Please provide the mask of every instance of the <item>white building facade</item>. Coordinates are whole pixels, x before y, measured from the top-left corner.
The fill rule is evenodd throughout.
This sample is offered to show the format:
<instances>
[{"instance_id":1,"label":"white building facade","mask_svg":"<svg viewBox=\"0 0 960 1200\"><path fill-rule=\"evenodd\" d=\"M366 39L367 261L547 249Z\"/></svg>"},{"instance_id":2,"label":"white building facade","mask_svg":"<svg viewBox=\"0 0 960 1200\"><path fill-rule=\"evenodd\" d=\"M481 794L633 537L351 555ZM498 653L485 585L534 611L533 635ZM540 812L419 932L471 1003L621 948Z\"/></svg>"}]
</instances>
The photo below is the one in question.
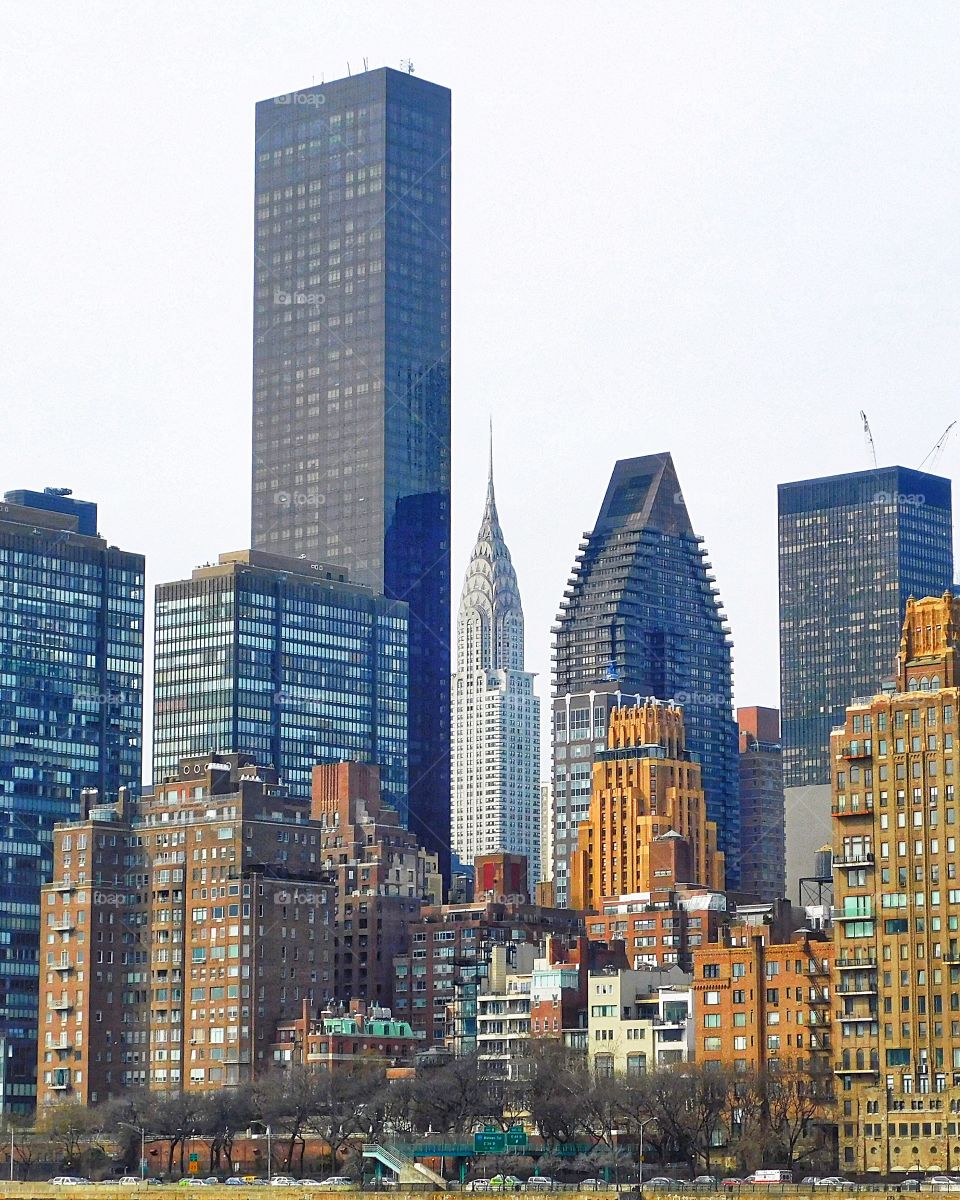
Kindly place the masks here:
<instances>
[{"instance_id":1,"label":"white building facade","mask_svg":"<svg viewBox=\"0 0 960 1200\"><path fill-rule=\"evenodd\" d=\"M523 854L528 858L530 892L541 877L540 864L539 701L534 692L534 674L524 671L524 625L517 579L499 523L494 492L491 455L486 501L480 530L465 577L457 621L457 668L451 682L451 845L464 864L472 865L477 855L499 851Z\"/></svg>"}]
</instances>

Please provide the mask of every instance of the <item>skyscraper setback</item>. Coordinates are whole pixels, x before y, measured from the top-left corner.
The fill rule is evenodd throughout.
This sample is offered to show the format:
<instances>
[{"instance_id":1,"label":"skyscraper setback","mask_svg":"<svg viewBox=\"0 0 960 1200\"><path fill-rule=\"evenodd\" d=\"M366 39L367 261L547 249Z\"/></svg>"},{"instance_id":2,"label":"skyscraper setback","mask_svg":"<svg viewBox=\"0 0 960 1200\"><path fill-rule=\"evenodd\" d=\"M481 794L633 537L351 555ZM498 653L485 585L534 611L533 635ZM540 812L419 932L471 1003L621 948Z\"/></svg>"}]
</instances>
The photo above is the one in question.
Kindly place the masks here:
<instances>
[{"instance_id":1,"label":"skyscraper setback","mask_svg":"<svg viewBox=\"0 0 960 1200\"><path fill-rule=\"evenodd\" d=\"M554 630L553 705L553 773L555 820L555 884L558 903L568 902L568 863L590 803L592 766L596 754L605 750L611 709L653 697L682 704L687 746L700 763L708 817L717 824L719 848L725 853L727 885L736 887L739 877L737 733L733 716L730 636L702 539L694 533L670 454L662 453L617 462L595 526L582 543Z\"/></svg>"},{"instance_id":2,"label":"skyscraper setback","mask_svg":"<svg viewBox=\"0 0 960 1200\"><path fill-rule=\"evenodd\" d=\"M449 838L450 462L450 94L447 89L391 69L379 69L264 101L257 105L252 537L255 548L337 564L355 581L410 605L409 811L405 814L412 830L446 858Z\"/></svg>"},{"instance_id":3,"label":"skyscraper setback","mask_svg":"<svg viewBox=\"0 0 960 1200\"><path fill-rule=\"evenodd\" d=\"M874 695L891 672L908 598L939 594L953 586L951 481L931 474L896 466L783 484L778 488L779 528L781 705L787 832L786 845L788 890L794 895L797 877L811 874L816 850L829 840L830 729L844 720L846 706L857 698Z\"/></svg>"}]
</instances>

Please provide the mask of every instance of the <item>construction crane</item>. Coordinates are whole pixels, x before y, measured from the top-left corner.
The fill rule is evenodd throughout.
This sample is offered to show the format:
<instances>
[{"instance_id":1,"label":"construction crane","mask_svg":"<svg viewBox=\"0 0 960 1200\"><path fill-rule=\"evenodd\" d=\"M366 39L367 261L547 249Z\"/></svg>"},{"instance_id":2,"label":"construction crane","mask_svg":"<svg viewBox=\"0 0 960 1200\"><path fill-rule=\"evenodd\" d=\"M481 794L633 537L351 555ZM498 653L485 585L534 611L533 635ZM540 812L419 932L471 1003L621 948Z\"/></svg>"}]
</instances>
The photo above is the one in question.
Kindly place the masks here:
<instances>
[{"instance_id":1,"label":"construction crane","mask_svg":"<svg viewBox=\"0 0 960 1200\"><path fill-rule=\"evenodd\" d=\"M956 421L952 421L943 432L940 437L926 457L921 461L919 469L923 469L924 465L929 462L930 469L934 466L944 447L952 430L957 423Z\"/></svg>"},{"instance_id":2,"label":"construction crane","mask_svg":"<svg viewBox=\"0 0 960 1200\"><path fill-rule=\"evenodd\" d=\"M862 421L864 433L870 453L872 457L874 469L878 469L878 464L874 441L867 416L864 410L860 410L860 416Z\"/></svg>"}]
</instances>

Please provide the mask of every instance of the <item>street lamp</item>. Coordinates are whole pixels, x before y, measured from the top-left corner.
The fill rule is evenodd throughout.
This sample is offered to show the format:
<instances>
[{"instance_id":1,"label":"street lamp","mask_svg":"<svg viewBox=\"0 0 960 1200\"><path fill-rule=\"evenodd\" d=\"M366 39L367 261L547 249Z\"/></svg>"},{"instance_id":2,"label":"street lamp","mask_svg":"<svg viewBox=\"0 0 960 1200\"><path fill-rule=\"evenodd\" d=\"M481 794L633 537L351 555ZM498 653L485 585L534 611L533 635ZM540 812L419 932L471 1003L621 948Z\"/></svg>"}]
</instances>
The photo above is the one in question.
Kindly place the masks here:
<instances>
[{"instance_id":1,"label":"street lamp","mask_svg":"<svg viewBox=\"0 0 960 1200\"><path fill-rule=\"evenodd\" d=\"M642 1187L644 1164L643 1147L644 1129L645 1125L658 1119L655 1117L649 1117L639 1123L639 1145L638 1149L639 1157L639 1183Z\"/></svg>"},{"instance_id":2,"label":"street lamp","mask_svg":"<svg viewBox=\"0 0 960 1200\"><path fill-rule=\"evenodd\" d=\"M141 1143L140 1168L140 1173L141 1183L145 1178L146 1167L145 1146L145 1127L138 1127L130 1123L120 1121L118 1125L129 1128L140 1135Z\"/></svg>"},{"instance_id":3,"label":"street lamp","mask_svg":"<svg viewBox=\"0 0 960 1200\"><path fill-rule=\"evenodd\" d=\"M267 1180L270 1180L272 1173L272 1129L270 1125L263 1122L254 1122L263 1126L267 1141ZM251 1129L247 1131L249 1137L256 1138L264 1135L254 1134Z\"/></svg>"}]
</instances>

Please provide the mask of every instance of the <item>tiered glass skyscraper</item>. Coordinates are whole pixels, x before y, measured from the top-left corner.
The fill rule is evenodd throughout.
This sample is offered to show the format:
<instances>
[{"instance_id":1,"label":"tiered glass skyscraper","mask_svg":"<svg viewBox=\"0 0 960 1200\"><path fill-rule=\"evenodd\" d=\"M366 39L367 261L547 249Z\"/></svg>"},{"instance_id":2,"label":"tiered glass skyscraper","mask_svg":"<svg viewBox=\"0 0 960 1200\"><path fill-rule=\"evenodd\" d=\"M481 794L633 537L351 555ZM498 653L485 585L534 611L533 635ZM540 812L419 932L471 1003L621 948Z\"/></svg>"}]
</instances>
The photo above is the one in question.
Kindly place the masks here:
<instances>
[{"instance_id":1,"label":"tiered glass skyscraper","mask_svg":"<svg viewBox=\"0 0 960 1200\"><path fill-rule=\"evenodd\" d=\"M392 804L399 804L406 795L408 606L347 582L342 572L326 565L253 551L221 555L217 565L195 569L190 579L159 585L156 594L156 638L153 776L155 784L176 773L179 759L188 755L239 752L277 769L293 797L310 797L313 765L323 762L355 761L380 764L383 795Z\"/></svg>"},{"instance_id":2,"label":"tiered glass skyscraper","mask_svg":"<svg viewBox=\"0 0 960 1200\"><path fill-rule=\"evenodd\" d=\"M351 579L410 605L409 798L398 803L412 830L446 862L449 852L450 488L450 94L447 89L395 70L379 69L260 102L256 116L255 274L252 536L254 547L292 557L304 556L343 567Z\"/></svg>"},{"instance_id":3,"label":"tiered glass skyscraper","mask_svg":"<svg viewBox=\"0 0 960 1200\"><path fill-rule=\"evenodd\" d=\"M486 501L478 536L466 574L457 621L457 669L452 681L452 845L463 863L472 865L477 855L500 851L526 855L530 891L540 878L539 700L534 693L534 675L524 670L524 622L516 574L500 526L495 499L491 458Z\"/></svg>"},{"instance_id":4,"label":"tiered glass skyscraper","mask_svg":"<svg viewBox=\"0 0 960 1200\"><path fill-rule=\"evenodd\" d=\"M74 500L61 489L9 492L0 507L0 1101L3 1112L29 1112L36 1094L38 987L60 985L45 938L41 939L40 886L52 869L52 825L79 816L81 790L95 788L102 797L115 797L121 785L138 791L141 771L144 602L144 558L112 547L97 534L97 505ZM74 879L92 882L81 846L77 848Z\"/></svg>"},{"instance_id":5,"label":"tiered glass skyscraper","mask_svg":"<svg viewBox=\"0 0 960 1200\"><path fill-rule=\"evenodd\" d=\"M891 672L908 598L942 594L953 586L951 481L927 473L896 466L783 484L778 489L779 527L781 708L786 795L788 888L793 895L798 877L812 874L815 850L830 842L830 729L844 720L846 707L859 697L874 695Z\"/></svg>"},{"instance_id":6,"label":"tiered glass skyscraper","mask_svg":"<svg viewBox=\"0 0 960 1200\"><path fill-rule=\"evenodd\" d=\"M700 762L709 819L717 822L719 847L725 853L727 884L736 888L739 876L738 741L732 706L731 639L703 542L693 531L670 454L664 453L617 462L595 526L582 542L554 630L553 697L553 780L555 823L555 884L558 903L568 902L568 857L576 847L578 827L589 811L592 766L595 754L605 748L610 709L654 697L683 704L688 747Z\"/></svg>"}]
</instances>

